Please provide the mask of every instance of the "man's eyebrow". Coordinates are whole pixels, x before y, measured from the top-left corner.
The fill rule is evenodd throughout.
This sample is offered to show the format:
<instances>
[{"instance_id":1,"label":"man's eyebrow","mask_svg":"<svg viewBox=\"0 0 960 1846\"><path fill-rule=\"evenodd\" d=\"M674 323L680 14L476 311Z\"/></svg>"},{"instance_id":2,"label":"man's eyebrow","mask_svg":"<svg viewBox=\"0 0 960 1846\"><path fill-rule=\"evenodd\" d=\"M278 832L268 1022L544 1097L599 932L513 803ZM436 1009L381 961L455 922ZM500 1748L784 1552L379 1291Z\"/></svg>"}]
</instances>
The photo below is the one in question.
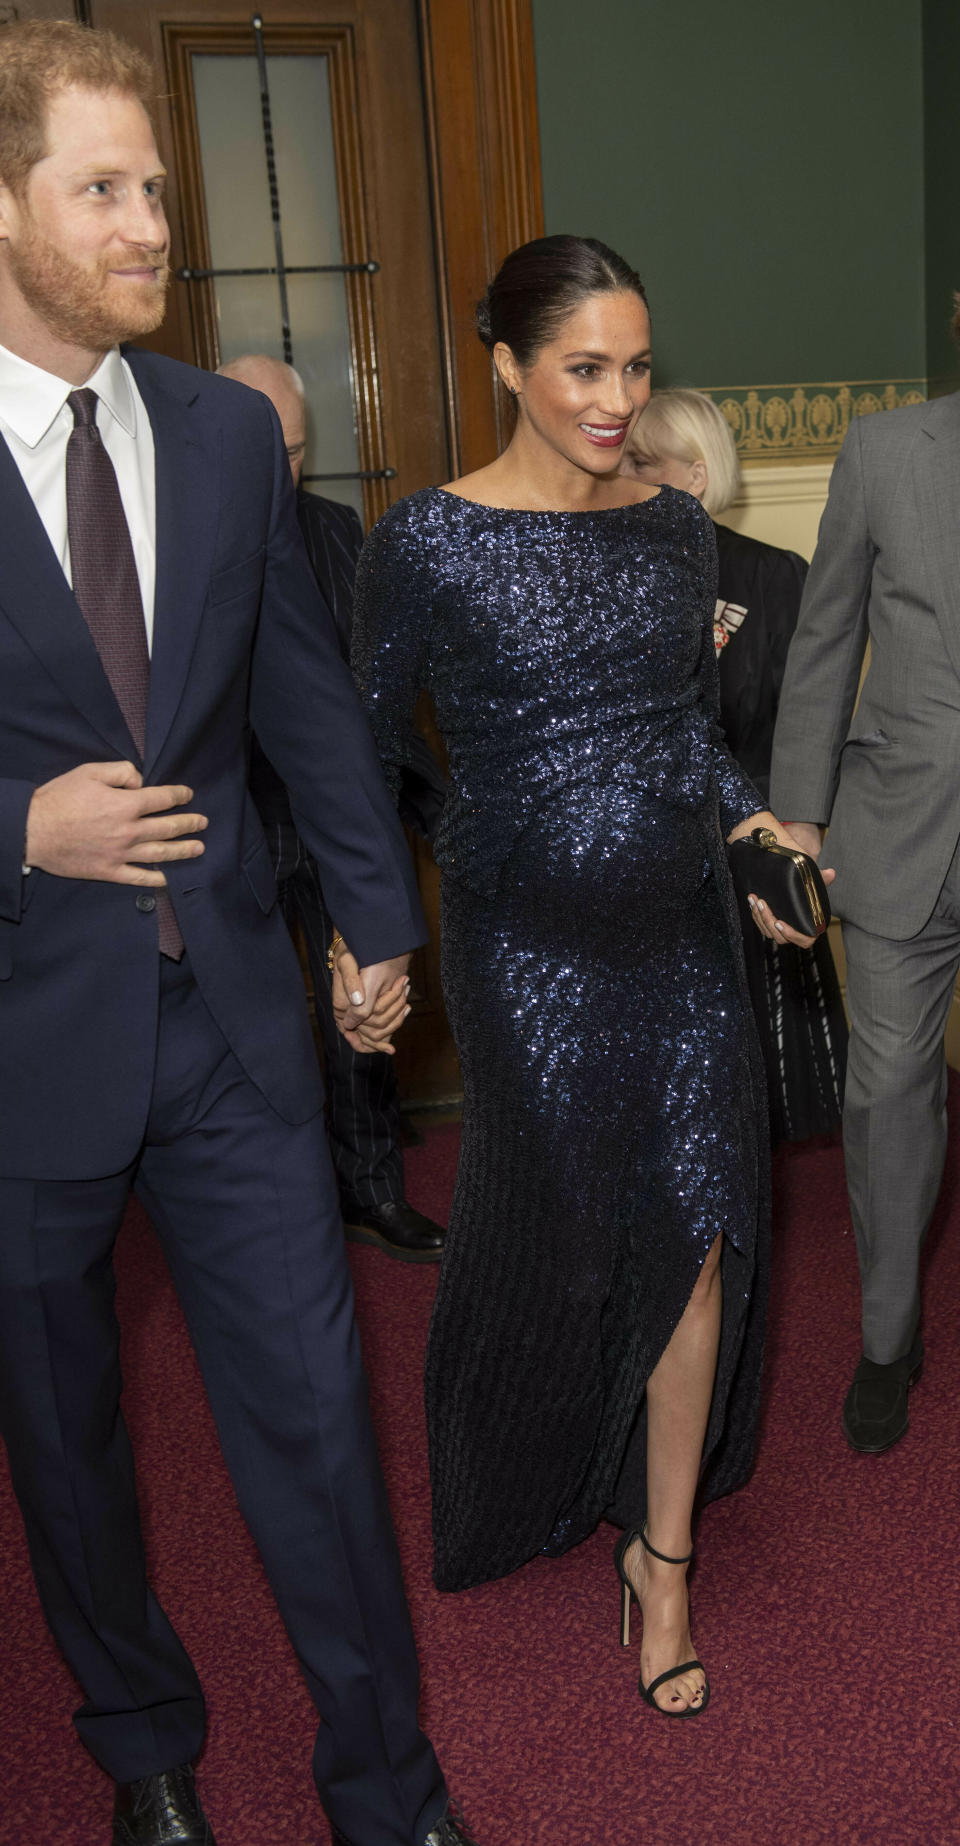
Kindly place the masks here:
<instances>
[{"instance_id":1,"label":"man's eyebrow","mask_svg":"<svg viewBox=\"0 0 960 1846\"><path fill-rule=\"evenodd\" d=\"M73 179L107 179L124 177L128 176L129 169L111 167L107 165L91 165L75 170L69 177ZM166 169L161 165L146 176L145 183L151 180L164 178L168 176Z\"/></svg>"}]
</instances>

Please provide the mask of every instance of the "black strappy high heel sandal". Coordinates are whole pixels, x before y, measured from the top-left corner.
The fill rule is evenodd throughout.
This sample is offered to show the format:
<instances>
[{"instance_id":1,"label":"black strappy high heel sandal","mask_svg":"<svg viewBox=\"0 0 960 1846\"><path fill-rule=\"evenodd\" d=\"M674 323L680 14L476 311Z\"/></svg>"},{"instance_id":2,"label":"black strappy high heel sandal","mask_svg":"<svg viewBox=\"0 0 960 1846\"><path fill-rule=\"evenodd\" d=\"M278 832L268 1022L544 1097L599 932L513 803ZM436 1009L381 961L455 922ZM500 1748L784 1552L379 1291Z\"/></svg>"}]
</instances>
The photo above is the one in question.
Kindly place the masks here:
<instances>
[{"instance_id":1,"label":"black strappy high heel sandal","mask_svg":"<svg viewBox=\"0 0 960 1846\"><path fill-rule=\"evenodd\" d=\"M703 1664L698 1658L683 1663L658 1676L645 1687L642 1677L638 1678L638 1690L643 1700L658 1714L674 1718L693 1718L705 1710L710 1698L710 1687ZM692 1552L681 1558L669 1557L658 1551L649 1542L643 1529L634 1529L624 1533L617 1542L614 1552L614 1562L622 1588L620 1646L627 1647L630 1643L630 1621L631 1599L636 1600L635 1593L624 1569L624 1558L631 1545L638 1539L650 1555L665 1563L681 1565L686 1564L692 1559ZM654 1694L661 1685L697 1667L704 1673L705 1681L702 1696L696 1704L689 1704L682 1711L673 1712L657 1703Z\"/></svg>"}]
</instances>

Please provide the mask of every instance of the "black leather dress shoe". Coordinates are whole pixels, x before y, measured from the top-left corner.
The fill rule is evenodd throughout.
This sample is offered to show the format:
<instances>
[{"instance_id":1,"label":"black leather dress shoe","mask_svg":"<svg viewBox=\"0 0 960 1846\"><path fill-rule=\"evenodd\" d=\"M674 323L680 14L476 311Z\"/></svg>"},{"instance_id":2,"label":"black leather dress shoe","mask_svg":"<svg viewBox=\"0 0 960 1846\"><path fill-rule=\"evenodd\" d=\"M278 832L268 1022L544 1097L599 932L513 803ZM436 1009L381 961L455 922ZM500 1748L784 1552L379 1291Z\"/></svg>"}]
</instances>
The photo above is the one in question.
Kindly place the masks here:
<instances>
[{"instance_id":1,"label":"black leather dress shoe","mask_svg":"<svg viewBox=\"0 0 960 1846\"><path fill-rule=\"evenodd\" d=\"M388 1255L407 1262L439 1262L442 1257L445 1233L443 1227L415 1209L406 1200L392 1201L375 1207L364 1207L348 1199L342 1199L342 1208L346 1237L350 1241L372 1245L381 1249Z\"/></svg>"},{"instance_id":2,"label":"black leather dress shoe","mask_svg":"<svg viewBox=\"0 0 960 1846\"><path fill-rule=\"evenodd\" d=\"M446 1813L435 1825L427 1835L422 1846L479 1846L479 1843L468 1830L462 1814L452 1803ZM332 1846L352 1846L350 1842L336 1828L332 1828Z\"/></svg>"},{"instance_id":3,"label":"black leather dress shoe","mask_svg":"<svg viewBox=\"0 0 960 1846\"><path fill-rule=\"evenodd\" d=\"M468 1830L462 1814L451 1804L446 1814L427 1835L423 1846L480 1846L474 1836Z\"/></svg>"},{"instance_id":4,"label":"black leather dress shoe","mask_svg":"<svg viewBox=\"0 0 960 1846\"><path fill-rule=\"evenodd\" d=\"M842 1419L844 1431L852 1447L861 1453L876 1454L883 1452L899 1440L909 1427L908 1404L909 1388L921 1375L924 1353L922 1340L918 1331L908 1353L890 1364L879 1364L862 1357L857 1367L843 1407Z\"/></svg>"},{"instance_id":5,"label":"black leather dress shoe","mask_svg":"<svg viewBox=\"0 0 960 1846\"><path fill-rule=\"evenodd\" d=\"M185 1764L159 1774L142 1778L128 1784L117 1784L112 1839L112 1846L216 1846L214 1836L202 1809L196 1789L192 1765Z\"/></svg>"}]
</instances>

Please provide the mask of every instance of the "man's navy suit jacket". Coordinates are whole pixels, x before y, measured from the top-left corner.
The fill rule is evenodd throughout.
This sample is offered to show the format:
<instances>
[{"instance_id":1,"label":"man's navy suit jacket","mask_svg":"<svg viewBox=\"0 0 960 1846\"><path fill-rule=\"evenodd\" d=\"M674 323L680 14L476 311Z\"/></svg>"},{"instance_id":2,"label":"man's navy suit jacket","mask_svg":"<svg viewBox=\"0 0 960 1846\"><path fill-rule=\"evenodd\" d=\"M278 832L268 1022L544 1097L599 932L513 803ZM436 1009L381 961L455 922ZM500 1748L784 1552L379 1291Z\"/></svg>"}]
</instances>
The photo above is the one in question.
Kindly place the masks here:
<instances>
[{"instance_id":1,"label":"man's navy suit jacket","mask_svg":"<svg viewBox=\"0 0 960 1846\"><path fill-rule=\"evenodd\" d=\"M363 543L363 530L358 516L351 506L340 504L298 488L296 496L297 522L316 581L333 621L342 658L349 664L354 586L357 560ZM285 786L254 737L252 744L249 786L264 825L293 825Z\"/></svg>"},{"instance_id":2,"label":"man's navy suit jacket","mask_svg":"<svg viewBox=\"0 0 960 1846\"><path fill-rule=\"evenodd\" d=\"M298 523L315 576L332 615L344 661L350 662L354 591L357 564L363 541L363 529L353 508L299 488L297 494ZM428 840L434 839L447 791L446 780L430 748L418 730L412 729L408 744L409 760L402 769L398 805L401 820ZM254 738L252 752L250 785L259 814L268 828L291 826L292 820L285 787Z\"/></svg>"},{"instance_id":3,"label":"man's navy suit jacket","mask_svg":"<svg viewBox=\"0 0 960 1846\"><path fill-rule=\"evenodd\" d=\"M247 387L146 352L125 352L150 418L156 449L156 604L143 777L148 784L186 783L195 791L191 807L209 816L204 856L166 867L173 903L199 990L233 1052L272 1107L290 1122L304 1121L320 1107L319 1078L296 957L276 903L275 881L261 825L247 789L247 716L291 794L296 826L319 864L332 914L362 966L407 951L426 939L412 867L369 731L297 528L295 499L278 420L267 399ZM159 962L155 915L138 907L139 887L21 872L27 810L34 787L87 761L139 760L88 630L13 459L0 443L0 1176L80 1179L118 1171L136 1158L148 1117L157 1026Z\"/></svg>"}]
</instances>

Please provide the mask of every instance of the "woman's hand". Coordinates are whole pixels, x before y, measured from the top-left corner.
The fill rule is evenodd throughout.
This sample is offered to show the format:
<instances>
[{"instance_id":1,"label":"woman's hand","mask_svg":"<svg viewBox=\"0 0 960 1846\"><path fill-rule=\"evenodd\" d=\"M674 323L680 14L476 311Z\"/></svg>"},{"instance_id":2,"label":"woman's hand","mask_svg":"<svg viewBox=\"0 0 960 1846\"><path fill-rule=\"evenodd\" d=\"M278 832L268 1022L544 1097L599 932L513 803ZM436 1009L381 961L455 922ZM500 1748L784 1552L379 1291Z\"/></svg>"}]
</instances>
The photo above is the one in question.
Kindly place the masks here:
<instances>
[{"instance_id":1,"label":"woman's hand","mask_svg":"<svg viewBox=\"0 0 960 1846\"><path fill-rule=\"evenodd\" d=\"M390 1056L396 1054L391 1039L410 1012L408 1001L410 981L403 972L381 989L372 1009L364 1019L348 1027L345 1022L348 1016L354 1016L357 1002L355 996L363 996L364 982L355 959L341 939L335 946L332 991L333 1011L339 1028L346 1041L357 1051L364 1053L383 1052Z\"/></svg>"},{"instance_id":2,"label":"woman's hand","mask_svg":"<svg viewBox=\"0 0 960 1846\"><path fill-rule=\"evenodd\" d=\"M810 948L817 938L800 934L789 925L776 918L765 903L755 894L750 894L748 899L753 919L759 930L771 940L780 943L788 942L803 948ZM774 832L778 841L794 850L810 851L809 842L795 836L768 811L762 811L737 826L728 837L728 843L750 834L758 827ZM836 875L834 869L820 869L824 884L828 886L834 881Z\"/></svg>"}]
</instances>

